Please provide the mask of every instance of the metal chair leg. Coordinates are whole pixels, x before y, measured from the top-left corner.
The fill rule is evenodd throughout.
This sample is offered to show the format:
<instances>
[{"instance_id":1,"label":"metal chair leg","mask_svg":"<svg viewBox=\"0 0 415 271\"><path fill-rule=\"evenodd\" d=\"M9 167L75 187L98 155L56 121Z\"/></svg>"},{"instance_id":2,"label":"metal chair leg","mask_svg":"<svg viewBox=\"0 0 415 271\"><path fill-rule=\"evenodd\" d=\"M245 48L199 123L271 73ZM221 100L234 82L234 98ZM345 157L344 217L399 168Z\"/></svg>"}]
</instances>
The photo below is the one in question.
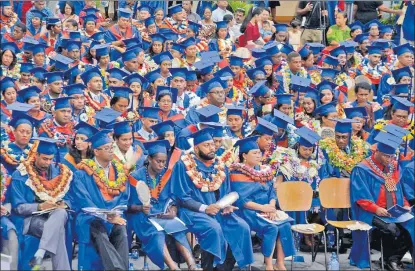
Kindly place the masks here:
<instances>
[{"instance_id":1,"label":"metal chair leg","mask_svg":"<svg viewBox=\"0 0 415 271\"><path fill-rule=\"evenodd\" d=\"M339 258L339 232L337 228L335 228L336 230L336 244L337 254L337 258Z\"/></svg>"},{"instance_id":2,"label":"metal chair leg","mask_svg":"<svg viewBox=\"0 0 415 271\"><path fill-rule=\"evenodd\" d=\"M291 271L293 270L293 266L294 256L293 254L291 257Z\"/></svg>"},{"instance_id":3,"label":"metal chair leg","mask_svg":"<svg viewBox=\"0 0 415 271\"><path fill-rule=\"evenodd\" d=\"M367 231L368 241L369 258L370 270L372 270L371 254L371 250L370 239L370 232L369 230ZM383 265L382 268L383 270Z\"/></svg>"},{"instance_id":4,"label":"metal chair leg","mask_svg":"<svg viewBox=\"0 0 415 271\"><path fill-rule=\"evenodd\" d=\"M324 249L325 265L325 270L327 270L327 241L325 231L323 231L324 245Z\"/></svg>"},{"instance_id":5,"label":"metal chair leg","mask_svg":"<svg viewBox=\"0 0 415 271\"><path fill-rule=\"evenodd\" d=\"M311 253L312 258L312 262L313 264L314 249L314 234L310 235L312 236L311 245L311 252L312 254Z\"/></svg>"},{"instance_id":6,"label":"metal chair leg","mask_svg":"<svg viewBox=\"0 0 415 271\"><path fill-rule=\"evenodd\" d=\"M383 239L381 236L381 265L383 271L384 269L384 264L383 249Z\"/></svg>"}]
</instances>

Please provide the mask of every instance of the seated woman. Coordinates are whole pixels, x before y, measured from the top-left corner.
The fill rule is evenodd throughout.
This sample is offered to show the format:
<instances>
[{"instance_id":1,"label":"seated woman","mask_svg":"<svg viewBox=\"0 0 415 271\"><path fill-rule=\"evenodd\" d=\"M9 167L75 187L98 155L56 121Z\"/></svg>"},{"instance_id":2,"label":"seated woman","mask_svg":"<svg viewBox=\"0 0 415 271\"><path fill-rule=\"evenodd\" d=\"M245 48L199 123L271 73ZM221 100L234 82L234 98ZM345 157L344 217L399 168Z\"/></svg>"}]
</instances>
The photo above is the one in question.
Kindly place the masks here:
<instances>
[{"instance_id":1,"label":"seated woman","mask_svg":"<svg viewBox=\"0 0 415 271\"><path fill-rule=\"evenodd\" d=\"M156 98L157 106L161 109L159 114L162 121L168 120L170 118L178 114L173 108L173 105L174 107L177 100L178 89L174 88L161 86L158 86L157 89Z\"/></svg>"},{"instance_id":2,"label":"seated woman","mask_svg":"<svg viewBox=\"0 0 415 271\"><path fill-rule=\"evenodd\" d=\"M85 122L81 121L75 127L76 130L72 145L71 146L68 153L66 154L62 163L69 167L73 173L77 171L77 165L84 159L93 159L93 151L90 146L91 144L85 141L92 136L98 132L98 129L91 125Z\"/></svg>"},{"instance_id":3,"label":"seated woman","mask_svg":"<svg viewBox=\"0 0 415 271\"><path fill-rule=\"evenodd\" d=\"M14 80L10 77L5 77L0 81L1 87L1 89L2 99L0 104L1 108L1 121L2 123L6 123L10 120L12 111L6 109L7 106L13 104L17 99L17 88L15 85Z\"/></svg>"},{"instance_id":4,"label":"seated woman","mask_svg":"<svg viewBox=\"0 0 415 271\"><path fill-rule=\"evenodd\" d=\"M231 189L239 194L239 199L236 204L239 208L238 215L248 223L252 231L255 231L262 240L262 252L265 258L265 270L285 270L284 258L295 254L294 244L291 232L290 222L278 221L280 212L277 212L275 207L277 198L273 183L273 176L271 168L267 166L260 166L262 158L261 151L256 141L259 137L255 136L239 140L235 145L239 150L239 158L242 163L235 163L230 166ZM277 252L277 262L274 266L272 261L275 247Z\"/></svg>"},{"instance_id":5,"label":"seated woman","mask_svg":"<svg viewBox=\"0 0 415 271\"><path fill-rule=\"evenodd\" d=\"M297 112L295 116L296 126L300 127L304 126L320 134L321 132L320 122L316 120L315 115L315 111L319 104L318 99L318 94L316 89L308 87L305 95L301 103L300 112Z\"/></svg>"},{"instance_id":6,"label":"seated woman","mask_svg":"<svg viewBox=\"0 0 415 271\"><path fill-rule=\"evenodd\" d=\"M31 86L31 87L26 88L19 91L18 94L19 95L18 99L25 103L26 103L34 106L28 111L28 115L29 115L39 121L51 117L51 115L41 110L41 104L40 97L41 89L35 86Z\"/></svg>"},{"instance_id":7,"label":"seated woman","mask_svg":"<svg viewBox=\"0 0 415 271\"><path fill-rule=\"evenodd\" d=\"M216 37L209 42L209 51L217 51L222 58L224 59L229 57L231 52L235 51L235 46L230 37L228 31L228 25L226 21L218 21L220 22L216 22Z\"/></svg>"},{"instance_id":8,"label":"seated woman","mask_svg":"<svg viewBox=\"0 0 415 271\"><path fill-rule=\"evenodd\" d=\"M168 150L168 156L167 165L172 168L177 161L178 161L182 152L180 149L175 146L176 137L175 132L175 123L171 120L166 120L168 121L161 122L150 127L157 136L157 140L166 140L170 143L170 148Z\"/></svg>"},{"instance_id":9,"label":"seated woman","mask_svg":"<svg viewBox=\"0 0 415 271\"><path fill-rule=\"evenodd\" d=\"M143 96L144 98L152 101L153 103L155 100L156 90L158 86L165 86L166 84L166 80L162 77L160 73L160 69L158 69L150 72L145 75L144 77L148 82L149 83L144 92Z\"/></svg>"},{"instance_id":10,"label":"seated woman","mask_svg":"<svg viewBox=\"0 0 415 271\"><path fill-rule=\"evenodd\" d=\"M230 106L226 106L227 110L227 124L228 126L227 133L230 138L239 139L245 138L247 135L251 133L251 129L250 125L246 121L246 109L242 106L228 105Z\"/></svg>"},{"instance_id":11,"label":"seated woman","mask_svg":"<svg viewBox=\"0 0 415 271\"><path fill-rule=\"evenodd\" d=\"M177 264L173 261L166 244L166 238L173 238L176 242L176 246L185 260L190 270L196 270L197 268L188 242L186 238L186 231L182 229L175 231L174 224L171 229L165 226L163 231L158 231L154 225L150 220L151 217L165 225L169 225L164 223L176 219L177 223L177 208L171 196L170 189L171 184L170 177L166 175L165 166L167 162L167 151L171 147L167 139L144 143L146 149L149 155L146 162L146 166L132 172L130 176L130 185L131 191L127 218L129 224L142 242L144 250L149 257L159 268L164 269L164 262L172 270L178 270ZM145 205L140 200L135 187L138 181L144 181L150 189L151 195L151 205ZM155 214L158 214L156 219Z\"/></svg>"},{"instance_id":12,"label":"seated woman","mask_svg":"<svg viewBox=\"0 0 415 271\"><path fill-rule=\"evenodd\" d=\"M359 122L352 123L352 135L362 139L362 140L366 141L369 137L369 133L363 129L366 123L366 120L368 116L367 112L366 107L354 107L352 108L345 108L345 113L347 118L359 121Z\"/></svg>"},{"instance_id":13,"label":"seated woman","mask_svg":"<svg viewBox=\"0 0 415 271\"><path fill-rule=\"evenodd\" d=\"M334 128L336 124L336 121L331 120L338 118L338 114L334 102L330 102L332 103L325 104L318 107L315 111L316 116L320 121L321 133L320 135L323 139L327 137L334 137Z\"/></svg>"},{"instance_id":14,"label":"seated woman","mask_svg":"<svg viewBox=\"0 0 415 271\"><path fill-rule=\"evenodd\" d=\"M128 87L110 87L111 91L113 92L113 96L110 101L111 110L112 109L121 113L121 118L130 121L134 122L138 120L139 119L139 115L137 111L131 109L131 104L130 102L132 97L133 91Z\"/></svg>"},{"instance_id":15,"label":"seated woman","mask_svg":"<svg viewBox=\"0 0 415 271\"><path fill-rule=\"evenodd\" d=\"M128 87L133 91L132 98L131 103L130 101L131 107L134 111L138 111L138 108L142 106L151 106L152 102L149 98L144 98L144 90L147 87L148 83L147 79L146 79L139 74L138 73L134 73L124 78L124 80L127 86Z\"/></svg>"}]
</instances>

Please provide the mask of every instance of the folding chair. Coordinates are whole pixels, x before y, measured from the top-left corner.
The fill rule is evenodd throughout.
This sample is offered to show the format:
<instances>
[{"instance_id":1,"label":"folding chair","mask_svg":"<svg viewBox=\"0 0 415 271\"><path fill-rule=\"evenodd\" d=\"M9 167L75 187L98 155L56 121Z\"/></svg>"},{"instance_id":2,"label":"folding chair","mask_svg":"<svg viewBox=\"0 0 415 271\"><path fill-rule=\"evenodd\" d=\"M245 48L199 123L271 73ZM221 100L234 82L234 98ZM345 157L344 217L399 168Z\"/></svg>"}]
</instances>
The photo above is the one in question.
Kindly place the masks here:
<instances>
[{"instance_id":1,"label":"folding chair","mask_svg":"<svg viewBox=\"0 0 415 271\"><path fill-rule=\"evenodd\" d=\"M339 255L339 233L338 228L342 229L346 229L353 225L357 223L361 224L364 226L370 227L367 223L360 221L350 219L349 209L348 212L348 221L336 221L327 219L327 208L338 208L347 209L351 208L350 195L350 179L346 178L328 178L322 180L319 185L319 191L320 201L323 208L325 208L325 218L328 224L336 228L337 256ZM370 246L370 232L371 231L367 230L369 257L371 249ZM370 270L372 270L371 260L370 262Z\"/></svg>"},{"instance_id":2,"label":"folding chair","mask_svg":"<svg viewBox=\"0 0 415 271\"><path fill-rule=\"evenodd\" d=\"M316 234L322 233L324 238L325 260L326 271L327 269L327 247L326 236L324 231L325 227L319 224L314 223L310 224L308 223L307 218L307 213L311 207L313 196L313 190L309 184L305 182L298 181L296 182L284 182L278 185L277 194L279 204L281 209L285 211L299 211L304 212L306 224L298 224L291 227L291 230L300 233L307 235L313 235L313 239ZM312 243L312 262L314 262L314 246ZM292 257L291 262L291 269L292 271L294 257ZM305 229L303 228L308 225L311 227Z\"/></svg>"}]
</instances>

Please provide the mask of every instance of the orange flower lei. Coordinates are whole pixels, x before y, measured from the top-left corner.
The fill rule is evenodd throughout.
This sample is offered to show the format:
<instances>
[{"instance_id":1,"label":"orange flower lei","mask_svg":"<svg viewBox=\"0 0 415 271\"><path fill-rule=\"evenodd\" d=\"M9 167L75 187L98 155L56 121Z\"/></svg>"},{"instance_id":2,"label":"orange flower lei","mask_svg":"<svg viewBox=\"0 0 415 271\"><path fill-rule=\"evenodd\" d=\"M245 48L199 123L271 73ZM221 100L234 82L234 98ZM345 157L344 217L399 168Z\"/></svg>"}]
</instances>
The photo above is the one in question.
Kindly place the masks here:
<instances>
[{"instance_id":1,"label":"orange flower lei","mask_svg":"<svg viewBox=\"0 0 415 271\"><path fill-rule=\"evenodd\" d=\"M226 176L225 171L225 166L223 162L217 158L215 160L215 169L216 173L212 173L210 177L211 177L212 181L208 180L211 178L203 178L202 173L198 171L196 162L195 161L195 155L191 153L183 155L181 159L186 167L186 172L189 177L197 188L198 188L203 192L211 192L215 191L220 188L221 184L225 180Z\"/></svg>"},{"instance_id":2,"label":"orange flower lei","mask_svg":"<svg viewBox=\"0 0 415 271\"><path fill-rule=\"evenodd\" d=\"M0 154L4 160L4 162L10 165L17 166L21 161L30 157L35 153L37 149L38 141L36 141L32 144L28 144L28 150L25 149L23 154L20 156L20 160L18 160L17 161L16 156L10 154L8 150L8 143L7 145L5 144L0 150ZM27 157L25 154L26 151L28 151L27 153Z\"/></svg>"},{"instance_id":3,"label":"orange flower lei","mask_svg":"<svg viewBox=\"0 0 415 271\"><path fill-rule=\"evenodd\" d=\"M69 189L73 174L67 166L63 164L58 163L60 174L51 180L47 180L39 175L35 169L34 166L35 155L26 160L22 162L17 169L24 175L28 174L28 179L26 183L41 200L58 200L63 198Z\"/></svg>"}]
</instances>

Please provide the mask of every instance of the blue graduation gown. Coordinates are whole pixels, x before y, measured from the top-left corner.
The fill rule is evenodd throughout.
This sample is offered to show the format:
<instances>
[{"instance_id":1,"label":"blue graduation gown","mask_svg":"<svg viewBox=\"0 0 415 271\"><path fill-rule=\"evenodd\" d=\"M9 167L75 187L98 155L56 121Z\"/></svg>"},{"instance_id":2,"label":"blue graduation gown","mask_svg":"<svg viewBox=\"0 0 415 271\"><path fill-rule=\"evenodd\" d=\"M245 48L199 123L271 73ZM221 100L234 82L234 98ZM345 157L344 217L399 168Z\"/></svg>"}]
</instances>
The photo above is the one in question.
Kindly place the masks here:
<instances>
[{"instance_id":1,"label":"blue graduation gown","mask_svg":"<svg viewBox=\"0 0 415 271\"><path fill-rule=\"evenodd\" d=\"M415 198L414 188L415 184L414 165L413 161L406 166L402 172L401 181L401 182L403 186L403 192L405 196L406 199L411 200Z\"/></svg>"},{"instance_id":2,"label":"blue graduation gown","mask_svg":"<svg viewBox=\"0 0 415 271\"><path fill-rule=\"evenodd\" d=\"M149 220L149 216L141 212L136 213L129 213L127 216L129 226L132 228L142 242L144 250L153 263L157 265L160 269L164 270L164 255L163 251L165 242L166 233L163 231L158 231ZM171 191L171 183L169 180L160 193L158 201L151 203L152 207L151 208L150 214L155 214L162 213L168 201L172 198ZM190 251L192 251L186 238L186 232L182 231L171 234L176 240ZM142 203L139 199L135 188L136 187L129 183L130 189L129 205L142 205ZM146 168L143 167L131 173L131 176L138 181L142 181L146 182ZM161 178L157 177L156 187Z\"/></svg>"},{"instance_id":3,"label":"blue graduation gown","mask_svg":"<svg viewBox=\"0 0 415 271\"><path fill-rule=\"evenodd\" d=\"M28 155L24 154L24 150L23 150L19 147L13 142L12 142L8 144L10 154L11 154L16 156L16 160L20 161L20 157L22 157L22 155L25 160L27 156ZM0 163L3 164L7 172L11 175L16 169L18 165L14 165L7 163L2 155L0 157Z\"/></svg>"},{"instance_id":4,"label":"blue graduation gown","mask_svg":"<svg viewBox=\"0 0 415 271\"><path fill-rule=\"evenodd\" d=\"M192 124L198 124L200 121L198 113L196 112L199 108L195 106L194 106L190 108L185 118L185 120Z\"/></svg>"},{"instance_id":5,"label":"blue graduation gown","mask_svg":"<svg viewBox=\"0 0 415 271\"><path fill-rule=\"evenodd\" d=\"M375 214L363 210L357 203L358 200L367 200L376 203L379 195L381 186L386 184L385 183L384 179L377 175L363 163L359 163L353 170L351 174L351 180L350 193L352 209L352 218L366 223L372 226L372 221ZM370 266L369 259L370 261L370 256L368 250L366 232L364 231L353 231L353 244L350 255L350 264L362 269ZM395 191L396 200L396 204L403 206L404 204L404 196L402 186L400 182L396 185L397 191ZM414 245L414 219L413 219L401 224L411 235L412 242Z\"/></svg>"},{"instance_id":6,"label":"blue graduation gown","mask_svg":"<svg viewBox=\"0 0 415 271\"><path fill-rule=\"evenodd\" d=\"M194 233L199 242L202 249L210 253L214 256L214 266L223 263L226 257L227 245L229 244L238 266L242 267L250 264L254 262L250 231L248 224L242 219L234 213L227 215L222 215L219 213L215 216L210 216L204 213L193 211L187 208L181 207L179 213L179 217L186 225L190 232ZM217 202L214 192L203 192L195 186L186 172L186 167L181 159L175 166L171 177L172 187L172 192L177 199L179 206L190 200L199 203L207 205L213 204ZM226 168L226 177L217 192L219 199L231 192L228 170ZM197 159L195 159L198 171L205 178L214 171L214 165L207 166Z\"/></svg>"},{"instance_id":7,"label":"blue graduation gown","mask_svg":"<svg viewBox=\"0 0 415 271\"><path fill-rule=\"evenodd\" d=\"M248 224L251 230L256 232L259 237L263 240L262 245L262 252L265 257L271 257L277 238L280 237L285 256L290 256L295 254L295 248L292 236L290 223L287 222L279 225L272 224L257 216L258 211L245 208L244 205L249 202L254 202L261 205L268 204L272 199L277 200L275 189L274 190L272 179L263 184L247 179L237 177L238 175L243 174L239 171L232 171L231 176L232 180L231 184L232 190L237 192L240 196L237 202L239 209L237 212ZM232 176L237 176L233 179Z\"/></svg>"},{"instance_id":8,"label":"blue graduation gown","mask_svg":"<svg viewBox=\"0 0 415 271\"><path fill-rule=\"evenodd\" d=\"M11 222L10 217L6 216L1 216L2 239L8 240L8 232L11 230L17 231L13 223ZM10 189L11 187L9 183L8 189L9 188L6 192L5 199L2 203L2 205L6 204L10 202L10 193L11 195ZM3 177L5 177L4 175Z\"/></svg>"},{"instance_id":9,"label":"blue graduation gown","mask_svg":"<svg viewBox=\"0 0 415 271\"><path fill-rule=\"evenodd\" d=\"M0 119L1 123L8 123L10 120L10 116L9 116L11 111L9 111L6 109L7 105L5 101L3 101L5 100L1 101L2 106L1 110Z\"/></svg>"}]
</instances>

